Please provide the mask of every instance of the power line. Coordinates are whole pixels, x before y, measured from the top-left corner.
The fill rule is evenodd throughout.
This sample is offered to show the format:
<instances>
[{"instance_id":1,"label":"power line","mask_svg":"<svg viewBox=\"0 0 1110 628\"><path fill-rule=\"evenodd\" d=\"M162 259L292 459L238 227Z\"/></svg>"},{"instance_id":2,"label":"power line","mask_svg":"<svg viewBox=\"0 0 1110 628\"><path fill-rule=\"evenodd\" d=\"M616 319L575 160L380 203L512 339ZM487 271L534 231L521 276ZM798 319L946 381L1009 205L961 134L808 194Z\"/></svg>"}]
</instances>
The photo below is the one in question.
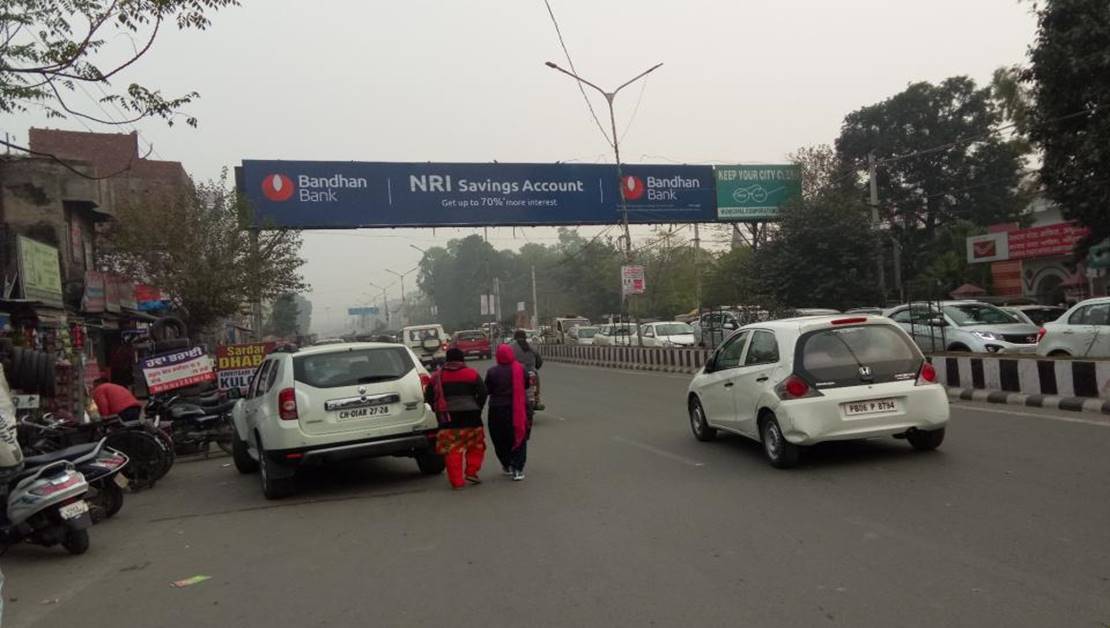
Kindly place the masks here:
<instances>
[{"instance_id":1,"label":"power line","mask_svg":"<svg viewBox=\"0 0 1110 628\"><path fill-rule=\"evenodd\" d=\"M560 45L563 51L572 73L577 74L577 70L566 45L559 25L549 1L550 0L543 0L555 29ZM612 147L616 138L610 139L595 111L586 93L581 81L576 78L576 83L586 103L590 113L598 128L608 144Z\"/></svg>"},{"instance_id":2,"label":"power line","mask_svg":"<svg viewBox=\"0 0 1110 628\"><path fill-rule=\"evenodd\" d=\"M634 108L630 117L619 139L623 143L625 138L631 127L635 119L643 99L648 81L648 77L645 77L641 84L641 88Z\"/></svg>"}]
</instances>

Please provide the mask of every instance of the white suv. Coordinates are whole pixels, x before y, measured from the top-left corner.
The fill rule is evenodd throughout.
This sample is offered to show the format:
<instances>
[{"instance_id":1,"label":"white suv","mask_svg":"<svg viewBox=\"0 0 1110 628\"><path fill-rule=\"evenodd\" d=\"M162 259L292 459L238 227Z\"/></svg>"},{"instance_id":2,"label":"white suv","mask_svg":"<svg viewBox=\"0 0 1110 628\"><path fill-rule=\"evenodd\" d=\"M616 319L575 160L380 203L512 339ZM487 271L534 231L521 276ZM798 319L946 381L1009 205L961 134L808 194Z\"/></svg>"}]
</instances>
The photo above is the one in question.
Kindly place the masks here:
<instances>
[{"instance_id":1,"label":"white suv","mask_svg":"<svg viewBox=\"0 0 1110 628\"><path fill-rule=\"evenodd\" d=\"M300 350L280 350L268 355L255 373L245 398L238 401L231 412L236 432L233 442L233 460L241 474L261 470L262 489L268 500L291 494L295 472L299 467L348 459L387 456L413 456L422 472L436 475L444 469L444 460L433 451L438 424L433 410L425 403L424 390L430 376L410 349L402 345L379 343L345 343L311 347Z\"/></svg>"}]
</instances>

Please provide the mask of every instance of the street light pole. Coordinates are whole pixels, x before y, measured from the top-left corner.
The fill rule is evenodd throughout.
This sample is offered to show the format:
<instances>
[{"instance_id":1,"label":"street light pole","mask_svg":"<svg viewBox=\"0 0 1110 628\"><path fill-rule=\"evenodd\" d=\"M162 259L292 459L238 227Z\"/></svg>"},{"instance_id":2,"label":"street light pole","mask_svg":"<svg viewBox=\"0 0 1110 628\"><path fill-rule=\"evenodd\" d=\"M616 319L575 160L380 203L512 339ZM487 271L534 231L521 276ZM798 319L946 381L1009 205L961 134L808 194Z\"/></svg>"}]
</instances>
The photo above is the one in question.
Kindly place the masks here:
<instances>
[{"instance_id":1,"label":"street light pole","mask_svg":"<svg viewBox=\"0 0 1110 628\"><path fill-rule=\"evenodd\" d=\"M373 288L381 290L382 302L382 307L384 312L384 316L387 330L389 328L390 320L386 288L377 285L372 282L367 283Z\"/></svg>"},{"instance_id":2,"label":"street light pole","mask_svg":"<svg viewBox=\"0 0 1110 628\"><path fill-rule=\"evenodd\" d=\"M409 321L408 320L406 302L405 292L404 277L419 269L419 266L411 269L403 273L399 273L390 269L384 269L388 272L398 277L400 281L401 291L401 311L402 327L407 326Z\"/></svg>"},{"instance_id":3,"label":"street light pole","mask_svg":"<svg viewBox=\"0 0 1110 628\"><path fill-rule=\"evenodd\" d=\"M646 76L663 65L659 63L651 67L609 92L572 72L562 68L549 60L545 65L550 68L567 75L601 93L607 102L610 115L612 142L614 153L617 173L619 198L622 217L622 222L626 263L630 264L632 260L632 254L628 210L624 189L625 183L622 170L622 165L619 149L619 138L615 121L614 102L616 96L622 89ZM630 308L627 296L623 294L623 277L622 280L622 298L626 311ZM638 320L634 322L637 333L638 342L642 344L638 332Z\"/></svg>"}]
</instances>

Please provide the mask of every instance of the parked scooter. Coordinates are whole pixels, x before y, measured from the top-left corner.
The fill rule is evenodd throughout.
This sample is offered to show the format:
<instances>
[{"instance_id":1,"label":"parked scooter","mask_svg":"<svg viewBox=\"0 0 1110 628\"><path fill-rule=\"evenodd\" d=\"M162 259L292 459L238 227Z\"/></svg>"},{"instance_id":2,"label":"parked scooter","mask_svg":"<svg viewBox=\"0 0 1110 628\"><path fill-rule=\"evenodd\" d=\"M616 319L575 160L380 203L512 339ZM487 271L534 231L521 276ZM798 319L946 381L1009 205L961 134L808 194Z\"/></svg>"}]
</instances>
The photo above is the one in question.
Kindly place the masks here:
<instances>
[{"instance_id":1,"label":"parked scooter","mask_svg":"<svg viewBox=\"0 0 1110 628\"><path fill-rule=\"evenodd\" d=\"M234 400L222 400L217 395L197 399L207 404L190 403L178 395L153 396L146 406L146 415L169 431L177 454L184 454L201 452L207 455L210 443L215 443L224 451L230 454L234 429L229 413L235 404Z\"/></svg>"},{"instance_id":2,"label":"parked scooter","mask_svg":"<svg viewBox=\"0 0 1110 628\"><path fill-rule=\"evenodd\" d=\"M4 499L5 509L0 515L0 552L19 542L28 542L48 547L59 544L72 554L82 554L89 549L88 529L92 524L88 504L82 499L88 490L88 485L82 474L77 471L73 463L65 459L36 466L26 461L23 471L15 475L14 479L0 487L0 493Z\"/></svg>"},{"instance_id":3,"label":"parked scooter","mask_svg":"<svg viewBox=\"0 0 1110 628\"><path fill-rule=\"evenodd\" d=\"M108 438L103 438L97 442L75 445L64 449L44 454L26 456L25 463L34 466L41 461L52 461L65 460L71 462L84 477L89 485L89 492L85 499L89 506L93 524L98 523L115 515L123 506L124 494L117 477L130 460L126 455L107 446ZM33 429L50 429L23 418L21 424Z\"/></svg>"}]
</instances>

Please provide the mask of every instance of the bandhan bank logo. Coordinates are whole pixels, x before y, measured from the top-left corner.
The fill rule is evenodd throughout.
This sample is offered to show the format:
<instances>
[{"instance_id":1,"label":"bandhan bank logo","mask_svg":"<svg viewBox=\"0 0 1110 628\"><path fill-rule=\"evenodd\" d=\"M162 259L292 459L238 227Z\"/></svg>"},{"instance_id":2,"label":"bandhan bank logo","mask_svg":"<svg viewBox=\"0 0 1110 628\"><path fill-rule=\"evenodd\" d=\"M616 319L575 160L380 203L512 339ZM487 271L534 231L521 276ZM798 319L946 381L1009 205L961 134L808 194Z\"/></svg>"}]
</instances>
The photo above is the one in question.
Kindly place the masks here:
<instances>
[{"instance_id":1,"label":"bandhan bank logo","mask_svg":"<svg viewBox=\"0 0 1110 628\"><path fill-rule=\"evenodd\" d=\"M645 195L646 187L644 181L637 176L627 175L622 178L621 185L621 194L626 201L633 201L641 199Z\"/></svg>"},{"instance_id":2,"label":"bandhan bank logo","mask_svg":"<svg viewBox=\"0 0 1110 628\"><path fill-rule=\"evenodd\" d=\"M283 174L271 174L264 178L262 184L262 191L266 198L272 201L279 202L288 200L295 193L295 187L293 181L287 176Z\"/></svg>"}]
</instances>

